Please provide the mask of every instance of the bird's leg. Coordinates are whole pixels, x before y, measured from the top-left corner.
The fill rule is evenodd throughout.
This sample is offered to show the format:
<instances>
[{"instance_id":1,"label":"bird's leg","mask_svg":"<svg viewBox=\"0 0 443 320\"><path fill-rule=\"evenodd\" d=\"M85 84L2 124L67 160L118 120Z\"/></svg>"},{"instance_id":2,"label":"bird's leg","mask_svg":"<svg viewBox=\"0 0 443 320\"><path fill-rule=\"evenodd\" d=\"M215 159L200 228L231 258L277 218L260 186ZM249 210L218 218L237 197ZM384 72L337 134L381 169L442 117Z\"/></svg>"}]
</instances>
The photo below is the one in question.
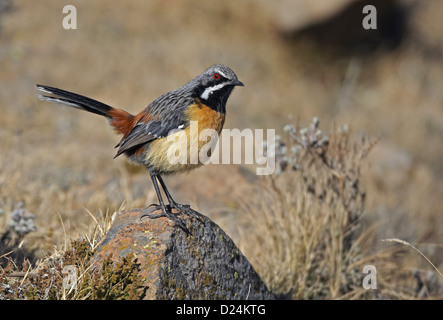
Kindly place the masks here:
<instances>
[{"instance_id":1,"label":"bird's leg","mask_svg":"<svg viewBox=\"0 0 443 320\"><path fill-rule=\"evenodd\" d=\"M177 203L172 197L167 188L163 180L160 175L157 175L157 178L161 185L164 191L169 203L169 205L171 209L173 208L186 215L197 218L200 222L203 222L201 215L197 212L192 209L191 209L190 205L185 205Z\"/></svg>"},{"instance_id":2,"label":"bird's leg","mask_svg":"<svg viewBox=\"0 0 443 320\"><path fill-rule=\"evenodd\" d=\"M163 189L171 207L177 209L183 207L191 208L190 207L190 205L183 205L176 202L175 201L172 197L167 188L163 180L160 175L157 175L157 178L161 185Z\"/></svg>"},{"instance_id":3,"label":"bird's leg","mask_svg":"<svg viewBox=\"0 0 443 320\"><path fill-rule=\"evenodd\" d=\"M151 212L148 213L144 213L140 218L140 219L146 216L150 218L151 219L153 219L161 217L167 217L173 221L187 233L189 233L189 231L181 220L170 211L167 210L162 198L160 190L157 181L157 176L153 174L150 174L153 184L155 190L160 204L159 207L161 208L162 212L163 213L155 214L151 213L152 211L148 208L152 206L152 205L150 206L146 209ZM153 205L154 206L156 207L158 205Z\"/></svg>"}]
</instances>

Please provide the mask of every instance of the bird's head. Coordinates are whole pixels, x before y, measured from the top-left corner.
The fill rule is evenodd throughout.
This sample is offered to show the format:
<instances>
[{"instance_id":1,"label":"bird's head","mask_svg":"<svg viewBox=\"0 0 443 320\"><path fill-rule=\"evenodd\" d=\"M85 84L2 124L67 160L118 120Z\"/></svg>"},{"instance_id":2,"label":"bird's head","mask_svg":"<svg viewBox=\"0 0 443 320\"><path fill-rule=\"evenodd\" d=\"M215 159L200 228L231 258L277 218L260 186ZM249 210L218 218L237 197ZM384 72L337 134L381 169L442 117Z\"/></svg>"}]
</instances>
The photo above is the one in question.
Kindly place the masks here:
<instances>
[{"instance_id":1,"label":"bird's head","mask_svg":"<svg viewBox=\"0 0 443 320\"><path fill-rule=\"evenodd\" d=\"M200 99L203 103L220 112L224 112L227 99L235 86L245 86L242 82L238 80L237 76L229 67L222 65L213 65L191 81L194 88L193 92L196 98Z\"/></svg>"}]
</instances>

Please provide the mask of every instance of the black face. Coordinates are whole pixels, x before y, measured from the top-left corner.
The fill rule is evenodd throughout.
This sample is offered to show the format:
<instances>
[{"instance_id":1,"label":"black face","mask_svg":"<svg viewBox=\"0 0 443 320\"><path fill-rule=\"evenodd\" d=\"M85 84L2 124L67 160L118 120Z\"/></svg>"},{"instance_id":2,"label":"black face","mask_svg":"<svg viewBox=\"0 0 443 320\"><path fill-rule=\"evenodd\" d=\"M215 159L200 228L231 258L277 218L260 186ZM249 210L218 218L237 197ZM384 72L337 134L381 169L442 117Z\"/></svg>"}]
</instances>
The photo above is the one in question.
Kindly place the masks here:
<instances>
[{"instance_id":1,"label":"black face","mask_svg":"<svg viewBox=\"0 0 443 320\"><path fill-rule=\"evenodd\" d=\"M228 85L212 93L206 100L201 98L202 102L211 108L221 113L225 113L226 111L226 104L229 97L234 88L234 86L232 85Z\"/></svg>"},{"instance_id":2,"label":"black face","mask_svg":"<svg viewBox=\"0 0 443 320\"><path fill-rule=\"evenodd\" d=\"M214 66L204 72L201 76L200 82L195 91L196 95L202 102L218 112L225 113L226 102L235 86L243 86L243 84L239 81L234 73L229 68L222 66ZM225 68L224 70L220 70L221 67Z\"/></svg>"}]
</instances>

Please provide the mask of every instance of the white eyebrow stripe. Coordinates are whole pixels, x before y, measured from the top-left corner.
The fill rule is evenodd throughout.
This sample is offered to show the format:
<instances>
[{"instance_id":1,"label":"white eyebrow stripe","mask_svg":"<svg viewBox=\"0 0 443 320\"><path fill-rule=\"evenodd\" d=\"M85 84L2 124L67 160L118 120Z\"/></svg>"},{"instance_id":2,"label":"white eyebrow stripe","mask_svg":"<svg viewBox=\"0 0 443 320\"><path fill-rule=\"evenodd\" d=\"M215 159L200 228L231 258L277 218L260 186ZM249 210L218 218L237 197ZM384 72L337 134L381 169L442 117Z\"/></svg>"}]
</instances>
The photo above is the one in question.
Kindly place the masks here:
<instances>
[{"instance_id":1,"label":"white eyebrow stripe","mask_svg":"<svg viewBox=\"0 0 443 320\"><path fill-rule=\"evenodd\" d=\"M223 72L218 69L216 69L216 73L217 72L225 78L229 79L228 78L227 75L223 73Z\"/></svg>"},{"instance_id":2,"label":"white eyebrow stripe","mask_svg":"<svg viewBox=\"0 0 443 320\"><path fill-rule=\"evenodd\" d=\"M222 83L206 88L205 91L201 94L201 98L205 100L206 100L210 97L208 96L213 93L213 92L218 90L224 87L227 83L225 82L226 83Z\"/></svg>"}]
</instances>

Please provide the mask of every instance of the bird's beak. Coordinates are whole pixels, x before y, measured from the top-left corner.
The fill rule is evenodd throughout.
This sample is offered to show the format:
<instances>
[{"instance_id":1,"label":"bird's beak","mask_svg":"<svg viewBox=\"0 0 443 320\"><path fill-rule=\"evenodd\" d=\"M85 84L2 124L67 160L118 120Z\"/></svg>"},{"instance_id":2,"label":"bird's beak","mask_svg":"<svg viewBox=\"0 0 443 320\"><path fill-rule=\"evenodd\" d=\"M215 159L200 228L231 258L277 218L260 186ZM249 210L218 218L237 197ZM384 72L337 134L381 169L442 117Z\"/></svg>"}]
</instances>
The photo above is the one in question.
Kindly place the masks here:
<instances>
[{"instance_id":1,"label":"bird's beak","mask_svg":"<svg viewBox=\"0 0 443 320\"><path fill-rule=\"evenodd\" d=\"M232 83L234 86L244 86L244 84L240 81L237 79L235 80L233 80Z\"/></svg>"}]
</instances>

